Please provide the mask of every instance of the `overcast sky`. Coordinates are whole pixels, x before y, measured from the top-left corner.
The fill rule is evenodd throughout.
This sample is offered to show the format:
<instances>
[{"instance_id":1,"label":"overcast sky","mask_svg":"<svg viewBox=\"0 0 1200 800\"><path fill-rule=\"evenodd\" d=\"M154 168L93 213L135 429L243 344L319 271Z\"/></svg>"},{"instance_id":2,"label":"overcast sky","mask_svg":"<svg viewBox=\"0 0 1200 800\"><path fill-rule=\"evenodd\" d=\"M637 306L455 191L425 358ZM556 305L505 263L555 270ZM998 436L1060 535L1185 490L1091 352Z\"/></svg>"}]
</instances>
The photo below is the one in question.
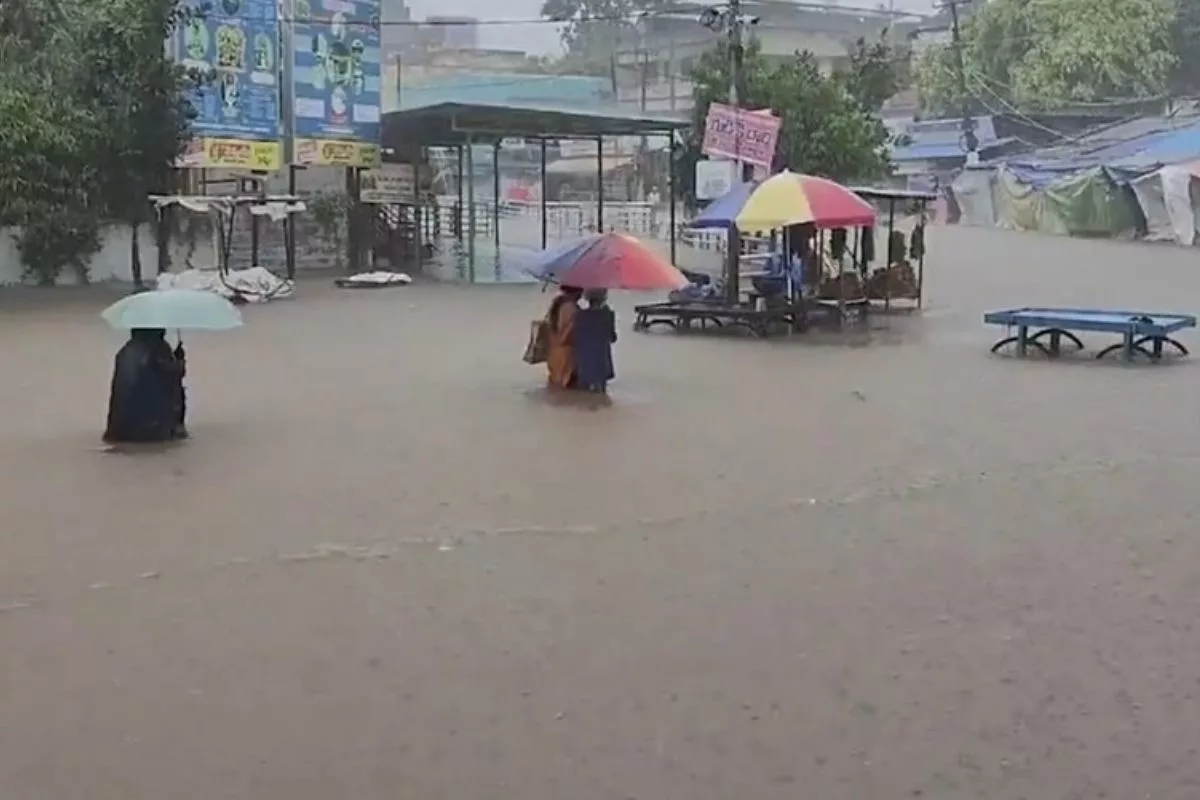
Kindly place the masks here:
<instances>
[{"instance_id":1,"label":"overcast sky","mask_svg":"<svg viewBox=\"0 0 1200 800\"><path fill-rule=\"evenodd\" d=\"M460 15L471 16L484 20L506 19L525 20L538 19L542 0L447 0L407 0L414 18L424 18L431 15ZM561 50L557 26L549 24L513 25L499 25L489 26L485 24L480 27L480 46L485 48L506 49L519 49L534 53L553 53Z\"/></svg>"},{"instance_id":2,"label":"overcast sky","mask_svg":"<svg viewBox=\"0 0 1200 800\"><path fill-rule=\"evenodd\" d=\"M482 20L508 19L513 20L529 20L538 18L542 0L434 0L406 0L416 20L432 15L459 15L472 16ZM485 48L508 49L520 49L540 54L561 52L557 26L549 24L511 25L484 25L480 29L480 46ZM889 5L896 10L917 13L932 13L934 0L844 0L829 4L856 7L875 7L881 4Z\"/></svg>"}]
</instances>

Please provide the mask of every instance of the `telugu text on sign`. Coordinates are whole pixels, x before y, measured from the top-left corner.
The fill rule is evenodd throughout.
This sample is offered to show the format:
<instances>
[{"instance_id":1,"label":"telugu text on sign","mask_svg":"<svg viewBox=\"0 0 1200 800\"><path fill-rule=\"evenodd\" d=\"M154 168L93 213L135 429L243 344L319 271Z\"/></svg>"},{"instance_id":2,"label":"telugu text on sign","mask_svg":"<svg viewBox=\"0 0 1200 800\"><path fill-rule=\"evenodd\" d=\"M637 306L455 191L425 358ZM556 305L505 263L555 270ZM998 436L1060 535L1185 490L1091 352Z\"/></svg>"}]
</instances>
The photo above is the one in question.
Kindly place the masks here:
<instances>
[{"instance_id":1,"label":"telugu text on sign","mask_svg":"<svg viewBox=\"0 0 1200 800\"><path fill-rule=\"evenodd\" d=\"M282 145L278 142L256 141L206 137L193 140L177 162L179 167L241 169L259 172L267 172L279 170L282 165Z\"/></svg>"},{"instance_id":2,"label":"telugu text on sign","mask_svg":"<svg viewBox=\"0 0 1200 800\"><path fill-rule=\"evenodd\" d=\"M724 158L767 168L772 167L780 126L780 119L769 113L755 112L714 102L709 106L701 152L713 158Z\"/></svg>"},{"instance_id":3,"label":"telugu text on sign","mask_svg":"<svg viewBox=\"0 0 1200 800\"><path fill-rule=\"evenodd\" d=\"M360 176L360 199L363 203L374 204L410 204L416 201L416 172L413 164L398 163L383 165L377 169L364 170Z\"/></svg>"},{"instance_id":4,"label":"telugu text on sign","mask_svg":"<svg viewBox=\"0 0 1200 800\"><path fill-rule=\"evenodd\" d=\"M374 167L380 163L381 153L377 144L348 140L297 139L295 143L294 161L297 165L318 166Z\"/></svg>"}]
</instances>

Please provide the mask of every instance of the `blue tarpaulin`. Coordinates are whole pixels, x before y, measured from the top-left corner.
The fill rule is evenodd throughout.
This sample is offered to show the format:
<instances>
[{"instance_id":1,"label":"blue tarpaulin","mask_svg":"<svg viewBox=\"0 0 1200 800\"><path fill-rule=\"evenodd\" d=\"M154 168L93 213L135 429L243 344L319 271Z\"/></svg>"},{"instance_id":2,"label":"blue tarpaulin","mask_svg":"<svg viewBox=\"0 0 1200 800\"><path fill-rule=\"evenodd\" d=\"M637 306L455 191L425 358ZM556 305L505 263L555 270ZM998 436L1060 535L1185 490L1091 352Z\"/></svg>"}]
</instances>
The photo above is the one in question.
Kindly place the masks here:
<instances>
[{"instance_id":1,"label":"blue tarpaulin","mask_svg":"<svg viewBox=\"0 0 1200 800\"><path fill-rule=\"evenodd\" d=\"M1046 148L1003 162L1024 180L1035 184L1055 179L1067 174L1098 167L1105 167L1134 175L1143 174L1167 164L1200 159L1200 117L1191 117L1143 118L1079 137L1069 144Z\"/></svg>"},{"instance_id":2,"label":"blue tarpaulin","mask_svg":"<svg viewBox=\"0 0 1200 800\"><path fill-rule=\"evenodd\" d=\"M940 159L965 159L966 153L961 142L951 143L915 143L911 145L892 148L890 156L893 162L918 161ZM1013 137L979 143L978 152L984 155L988 151L1013 142Z\"/></svg>"}]
</instances>

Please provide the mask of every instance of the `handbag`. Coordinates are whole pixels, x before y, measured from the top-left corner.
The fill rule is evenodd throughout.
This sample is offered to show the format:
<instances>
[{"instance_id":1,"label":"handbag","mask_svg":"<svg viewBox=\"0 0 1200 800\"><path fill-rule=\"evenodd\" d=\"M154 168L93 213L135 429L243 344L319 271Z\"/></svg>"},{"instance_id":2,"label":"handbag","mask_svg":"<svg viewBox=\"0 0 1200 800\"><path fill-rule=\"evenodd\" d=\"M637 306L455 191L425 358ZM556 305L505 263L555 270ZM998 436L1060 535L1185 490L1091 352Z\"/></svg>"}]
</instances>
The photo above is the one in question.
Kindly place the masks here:
<instances>
[{"instance_id":1,"label":"handbag","mask_svg":"<svg viewBox=\"0 0 1200 800\"><path fill-rule=\"evenodd\" d=\"M523 361L528 364L533 365L544 363L547 358L549 347L549 331L547 322L543 319L531 320L529 338L523 356Z\"/></svg>"}]
</instances>

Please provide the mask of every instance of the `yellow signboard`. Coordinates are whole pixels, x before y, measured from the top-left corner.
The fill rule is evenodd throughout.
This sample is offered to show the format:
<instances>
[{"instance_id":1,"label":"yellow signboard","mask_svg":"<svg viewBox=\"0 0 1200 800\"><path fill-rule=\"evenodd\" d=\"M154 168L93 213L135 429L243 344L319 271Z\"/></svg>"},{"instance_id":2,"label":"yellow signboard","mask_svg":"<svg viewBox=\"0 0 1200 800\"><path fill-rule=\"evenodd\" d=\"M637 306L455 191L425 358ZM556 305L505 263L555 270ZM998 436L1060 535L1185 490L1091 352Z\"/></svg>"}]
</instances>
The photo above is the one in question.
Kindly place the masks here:
<instances>
[{"instance_id":1,"label":"yellow signboard","mask_svg":"<svg viewBox=\"0 0 1200 800\"><path fill-rule=\"evenodd\" d=\"M252 141L237 139L213 138L200 138L193 141L179 161L179 166L197 168L222 168L258 171L278 171L282 166L282 144L277 141Z\"/></svg>"},{"instance_id":2,"label":"yellow signboard","mask_svg":"<svg viewBox=\"0 0 1200 800\"><path fill-rule=\"evenodd\" d=\"M381 153L378 144L353 141L310 139L296 139L295 144L294 160L297 165L316 166L372 167L381 164Z\"/></svg>"}]
</instances>

